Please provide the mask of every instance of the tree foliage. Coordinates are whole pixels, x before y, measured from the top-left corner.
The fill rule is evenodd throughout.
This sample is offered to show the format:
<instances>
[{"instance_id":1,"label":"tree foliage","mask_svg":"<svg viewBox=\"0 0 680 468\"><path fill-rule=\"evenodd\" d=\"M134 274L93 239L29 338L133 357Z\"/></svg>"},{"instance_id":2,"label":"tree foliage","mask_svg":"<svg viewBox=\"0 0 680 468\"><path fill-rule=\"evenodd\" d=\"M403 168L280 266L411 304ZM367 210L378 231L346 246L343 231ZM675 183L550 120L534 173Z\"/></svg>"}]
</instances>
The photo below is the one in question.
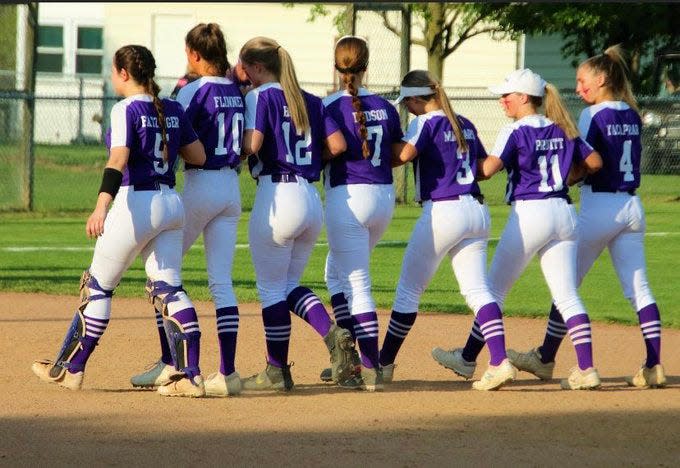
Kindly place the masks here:
<instances>
[{"instance_id":1,"label":"tree foliage","mask_svg":"<svg viewBox=\"0 0 680 468\"><path fill-rule=\"evenodd\" d=\"M571 58L574 66L582 55L592 56L602 53L609 45L620 44L629 54L629 62L632 82L636 90L644 90L652 74L652 58L659 52L674 50L680 50L680 5L671 3L515 3L495 4L477 3L469 7L496 23L499 29L513 35L522 33L535 35L544 34L560 34L564 41L561 51L565 58Z\"/></svg>"}]
</instances>

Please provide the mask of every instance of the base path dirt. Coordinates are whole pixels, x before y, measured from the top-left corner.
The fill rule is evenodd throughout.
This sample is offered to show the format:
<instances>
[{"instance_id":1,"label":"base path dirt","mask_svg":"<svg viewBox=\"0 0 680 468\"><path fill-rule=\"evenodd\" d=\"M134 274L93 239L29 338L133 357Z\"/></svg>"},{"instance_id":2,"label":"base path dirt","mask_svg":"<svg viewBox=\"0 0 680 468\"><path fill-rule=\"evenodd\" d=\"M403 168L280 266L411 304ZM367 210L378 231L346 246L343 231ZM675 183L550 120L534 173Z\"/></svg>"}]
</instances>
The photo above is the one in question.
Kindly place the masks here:
<instances>
[{"instance_id":1,"label":"base path dirt","mask_svg":"<svg viewBox=\"0 0 680 468\"><path fill-rule=\"evenodd\" d=\"M397 359L395 381L380 394L345 390L318 381L319 372L329 361L322 339L300 319L294 316L290 356L296 388L291 394L246 393L234 398L173 399L161 397L154 391L132 389L128 379L158 357L158 339L152 307L143 299L114 298L110 325L89 363L82 392L74 392L38 381L29 368L34 359L55 357L78 302L76 296L0 293L0 350L5 370L0 377L3 400L0 410L0 465L195 465L370 465L374 466L469 465L647 465L676 466L680 460L680 330L663 330L663 357L670 386L660 390L642 390L626 387L623 377L637 370L645 351L639 328L595 323L593 334L596 365L603 379L603 390L587 392L560 391L558 379L547 383L521 372L517 381L496 392L477 392L469 383L436 364L429 355L433 346L462 346L471 322L471 316L420 314ZM264 333L258 304L242 304L237 354L237 369L243 377L259 372L265 365ZM205 375L217 370L218 362L214 315L211 303L197 302L202 332L201 367ZM541 342L546 320L506 319L507 347L524 350ZM567 339L558 355L555 377L564 377L575 363L573 348ZM381 340L390 317L387 311L380 311ZM475 377L480 378L489 356L483 351Z\"/></svg>"}]
</instances>

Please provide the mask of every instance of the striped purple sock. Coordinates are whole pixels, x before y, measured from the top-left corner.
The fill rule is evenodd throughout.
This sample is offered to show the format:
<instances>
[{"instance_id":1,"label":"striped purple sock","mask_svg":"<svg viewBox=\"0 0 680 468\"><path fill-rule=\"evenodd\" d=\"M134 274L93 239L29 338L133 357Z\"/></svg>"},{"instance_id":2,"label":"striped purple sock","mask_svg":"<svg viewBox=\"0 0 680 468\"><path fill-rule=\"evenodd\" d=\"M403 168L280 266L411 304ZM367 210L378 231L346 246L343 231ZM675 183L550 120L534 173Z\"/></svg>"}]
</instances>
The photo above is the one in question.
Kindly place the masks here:
<instances>
[{"instance_id":1,"label":"striped purple sock","mask_svg":"<svg viewBox=\"0 0 680 468\"><path fill-rule=\"evenodd\" d=\"M376 312L370 312L354 315L352 315L355 333L361 353L361 357L362 365L367 368L379 368L378 332L378 321Z\"/></svg>"},{"instance_id":2,"label":"striped purple sock","mask_svg":"<svg viewBox=\"0 0 680 468\"><path fill-rule=\"evenodd\" d=\"M390 320L383 344L380 354L380 365L383 366L394 363L397 354L402 344L413 325L417 317L417 313L403 313L392 311Z\"/></svg>"},{"instance_id":3,"label":"striped purple sock","mask_svg":"<svg viewBox=\"0 0 680 468\"><path fill-rule=\"evenodd\" d=\"M68 368L69 373L75 373L83 371L90 356L94 350L99 340L108 326L109 319L104 319L96 318L83 314L85 321L85 336L81 338L80 344L80 348L72 358Z\"/></svg>"},{"instance_id":4,"label":"striped purple sock","mask_svg":"<svg viewBox=\"0 0 680 468\"><path fill-rule=\"evenodd\" d=\"M543 345L539 347L539 351L541 358L541 362L546 363L553 362L563 339L567 333L567 327L564 322L563 317L554 304L552 304Z\"/></svg>"},{"instance_id":5,"label":"striped purple sock","mask_svg":"<svg viewBox=\"0 0 680 468\"><path fill-rule=\"evenodd\" d=\"M579 368L583 370L593 367L592 346L591 327L589 318L587 314L580 314L567 319L566 324L570 337L575 349Z\"/></svg>"},{"instance_id":6,"label":"striped purple sock","mask_svg":"<svg viewBox=\"0 0 680 468\"><path fill-rule=\"evenodd\" d=\"M462 354L463 359L469 362L475 362L478 356L485 345L485 341L480 328L477 318L475 318L466 343L463 349Z\"/></svg>"},{"instance_id":7,"label":"striped purple sock","mask_svg":"<svg viewBox=\"0 0 680 468\"><path fill-rule=\"evenodd\" d=\"M217 332L220 351L220 372L225 376L235 372L235 354L237 341L237 337L239 325L239 312L236 306L215 309L216 310Z\"/></svg>"},{"instance_id":8,"label":"striped purple sock","mask_svg":"<svg viewBox=\"0 0 680 468\"><path fill-rule=\"evenodd\" d=\"M354 330L354 324L349 309L348 302L343 292L331 296L331 303L336 323L339 327L344 328L350 331L353 340L356 341L356 336Z\"/></svg>"},{"instance_id":9,"label":"striped purple sock","mask_svg":"<svg viewBox=\"0 0 680 468\"><path fill-rule=\"evenodd\" d=\"M159 310L154 307L158 332L162 355L161 356L161 361L167 365L173 365L172 355L171 354L163 322L162 316Z\"/></svg>"},{"instance_id":10,"label":"striped purple sock","mask_svg":"<svg viewBox=\"0 0 680 468\"><path fill-rule=\"evenodd\" d=\"M660 363L661 331L661 325L660 314L656 303L653 303L641 309L637 312L641 329L645 343L647 354L645 367L651 368Z\"/></svg>"},{"instance_id":11,"label":"striped purple sock","mask_svg":"<svg viewBox=\"0 0 680 468\"><path fill-rule=\"evenodd\" d=\"M320 336L325 337L329 332L332 322L324 306L316 294L307 287L299 286L291 291L287 298L287 302L289 309L312 326Z\"/></svg>"},{"instance_id":12,"label":"striped purple sock","mask_svg":"<svg viewBox=\"0 0 680 468\"><path fill-rule=\"evenodd\" d=\"M187 342L186 344L187 356L186 368L182 369L178 367L178 363L175 363L175 366L184 372L190 380L201 374L199 365L200 357L200 338L201 334L195 309L191 307L183 309L171 314L171 317L176 320L182 325Z\"/></svg>"},{"instance_id":13,"label":"striped purple sock","mask_svg":"<svg viewBox=\"0 0 680 468\"><path fill-rule=\"evenodd\" d=\"M507 357L506 352L504 336L504 328L501 310L495 302L492 302L483 306L478 312L476 316L480 329L489 349L490 357L489 365L493 366L497 366Z\"/></svg>"},{"instance_id":14,"label":"striped purple sock","mask_svg":"<svg viewBox=\"0 0 680 468\"><path fill-rule=\"evenodd\" d=\"M287 364L291 329L291 319L288 306L285 300L262 309L262 313L267 349L267 362L275 367L281 368Z\"/></svg>"}]
</instances>

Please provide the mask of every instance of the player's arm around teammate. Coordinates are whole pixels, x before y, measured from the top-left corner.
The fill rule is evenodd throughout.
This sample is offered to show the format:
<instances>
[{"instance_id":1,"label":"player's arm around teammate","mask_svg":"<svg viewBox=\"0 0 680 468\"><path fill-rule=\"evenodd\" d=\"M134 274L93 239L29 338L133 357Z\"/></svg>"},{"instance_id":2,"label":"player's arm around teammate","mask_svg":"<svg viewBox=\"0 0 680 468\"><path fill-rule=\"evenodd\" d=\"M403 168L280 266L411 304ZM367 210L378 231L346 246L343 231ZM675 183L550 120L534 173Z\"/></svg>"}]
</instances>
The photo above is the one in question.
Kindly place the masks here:
<instances>
[{"instance_id":1,"label":"player's arm around teammate","mask_svg":"<svg viewBox=\"0 0 680 468\"><path fill-rule=\"evenodd\" d=\"M568 196L568 189L565 182L574 162L582 161L589 172L595 172L603 166L600 155L578 136L578 132L556 89L530 70L525 69L512 72L502 84L489 88L492 93L501 95L500 103L507 116L516 120L501 130L492 153L478 165L483 177L489 177L504 167L508 173L506 201L512 205L509 217L494 255L489 275L489 284L496 301L502 305L507 293L534 255L538 255L544 276L553 297L566 320L566 325L576 351L578 365L562 383L564 389L589 389L600 387L600 378L593 365L590 320L577 292L576 267L577 223L575 211ZM473 363L484 343L478 333L479 323L475 323L467 344L460 354L464 362ZM545 100L546 116L539 114L538 110Z\"/></svg>"},{"instance_id":2,"label":"player's arm around teammate","mask_svg":"<svg viewBox=\"0 0 680 468\"><path fill-rule=\"evenodd\" d=\"M149 50L141 46L124 46L115 52L111 72L112 85L116 93L125 98L111 110L111 128L107 138L110 154L95 209L85 225L88 235L97 239L91 265L83 274L80 285L81 302L55 361L36 361L31 369L42 380L75 390L81 389L86 363L108 325L111 309L111 297L122 276L138 254L142 255L147 275L151 278L148 288L151 298L161 311L176 371L173 382L159 388L159 394L171 396L203 396L205 392L198 364L200 332L194 307L181 284L181 248L184 211L181 199L174 189L175 181L174 166L179 154L188 162L198 165L205 163L205 152L178 102L158 99L159 88L154 81L155 60Z\"/></svg>"},{"instance_id":3,"label":"player's arm around teammate","mask_svg":"<svg viewBox=\"0 0 680 468\"><path fill-rule=\"evenodd\" d=\"M454 112L443 88L437 79L425 70L414 70L404 76L398 101L403 103L416 118L411 122L403 139L406 144L395 158L394 165L413 161L416 192L416 200L422 204L423 211L414 228L404 255L390 322L380 354L381 365L393 369L396 356L416 318L421 297L443 258L448 255L462 294L479 322L489 345L491 355L489 365L481 380L473 383L473 388L481 390L495 390L514 379L516 372L507 359L505 349L504 329L501 310L489 290L486 274L486 252L490 222L489 212L476 181L477 160L487 155L472 123ZM473 371L454 367L459 373L470 379ZM432 353L437 358L447 353L436 347ZM444 365L451 368L451 364L444 361Z\"/></svg>"},{"instance_id":4,"label":"player's arm around teammate","mask_svg":"<svg viewBox=\"0 0 680 468\"><path fill-rule=\"evenodd\" d=\"M245 43L240 52L240 60L243 68L254 87L246 96L246 113L242 157L258 152L257 157L251 158L251 173L258 183L254 205L250 216L248 233L258 292L261 301L267 351L267 366L261 373L244 380L243 385L245 390L292 390L293 382L287 362L291 327L290 308L294 301L293 293L301 291L299 282L322 226L322 210L320 197L312 182L319 180L321 165L321 154L325 144L334 155L345 151L346 143L336 124L327 114L320 99L300 89L290 55L274 40L258 36ZM306 319L325 337L333 323L317 296L305 287L305 297L296 298L308 304Z\"/></svg>"},{"instance_id":5,"label":"player's arm around teammate","mask_svg":"<svg viewBox=\"0 0 680 468\"><path fill-rule=\"evenodd\" d=\"M226 396L240 394L241 380L235 369L235 356L239 317L237 303L232 284L232 271L241 206L238 175L235 169L239 166L244 119L244 104L239 88L233 81L225 77L230 70L225 38L218 24L199 23L185 35L185 48L188 72L196 78L179 89L176 99L181 105L205 149L207 159L204 165L185 164L185 182L182 196L185 212L182 250L185 255L202 232L204 241L209 287L215 304L220 355L220 369L205 379L206 394L213 396ZM133 386L150 387L165 384L171 375L172 361L163 331L160 310L155 310L161 344L162 355L158 362L145 372L130 379Z\"/></svg>"},{"instance_id":6,"label":"player's arm around teammate","mask_svg":"<svg viewBox=\"0 0 680 468\"><path fill-rule=\"evenodd\" d=\"M337 324L351 333L352 341L358 340L363 368L362 374L340 384L346 387L362 387L368 390L381 390L383 385L379 360L378 337L378 322L375 304L371 292L371 282L369 270L370 254L388 226L394 211L394 190L392 184L391 158L395 147L401 147L402 132L398 113L391 103L367 90L362 83L369 61L369 50L365 40L355 36L345 36L337 42L334 52L334 65L343 83L342 89L324 99L325 109L338 124L347 143L347 150L326 164L324 170L326 197L325 215L329 246L325 275ZM336 381L347 376L329 375L326 369L322 374L322 379ZM306 312L305 304L298 302L294 312L302 317Z\"/></svg>"},{"instance_id":7,"label":"player's arm around teammate","mask_svg":"<svg viewBox=\"0 0 680 468\"><path fill-rule=\"evenodd\" d=\"M626 67L620 46L612 46L600 55L589 58L578 67L576 78L576 91L589 107L582 111L579 121L579 130L586 140L602 155L603 168L600 172L586 177L580 193L580 199L577 284L581 284L585 276L604 249L608 249L625 296L637 313L646 349L646 360L633 377L626 378L628 385L645 388L665 386L666 378L660 361L661 323L659 311L647 280L644 252L645 219L642 204L635 192L640 185L641 123L636 104L626 73ZM540 376L541 370L552 368L558 348L566 332L563 318L553 303L543 345L524 353L517 353L516 359L524 370Z\"/></svg>"}]
</instances>

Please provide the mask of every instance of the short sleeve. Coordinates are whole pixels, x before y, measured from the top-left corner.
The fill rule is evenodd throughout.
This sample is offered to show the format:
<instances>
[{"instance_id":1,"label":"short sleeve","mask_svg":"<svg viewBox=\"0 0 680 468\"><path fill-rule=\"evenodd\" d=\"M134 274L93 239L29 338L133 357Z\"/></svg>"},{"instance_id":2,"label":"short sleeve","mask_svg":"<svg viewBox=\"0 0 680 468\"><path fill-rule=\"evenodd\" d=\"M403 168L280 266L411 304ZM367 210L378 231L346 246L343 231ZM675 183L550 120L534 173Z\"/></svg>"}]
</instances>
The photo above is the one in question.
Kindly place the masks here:
<instances>
[{"instance_id":1,"label":"short sleeve","mask_svg":"<svg viewBox=\"0 0 680 468\"><path fill-rule=\"evenodd\" d=\"M484 158L488 155L487 154L486 150L483 144L478 135L477 130L473 125L472 127L475 137L474 146L476 157L479 159Z\"/></svg>"},{"instance_id":2,"label":"short sleeve","mask_svg":"<svg viewBox=\"0 0 680 468\"><path fill-rule=\"evenodd\" d=\"M254 89L247 94L245 100L245 130L250 130L255 129L263 133L266 127L266 114L267 110L265 101L258 90Z\"/></svg>"},{"instance_id":3,"label":"short sleeve","mask_svg":"<svg viewBox=\"0 0 680 468\"><path fill-rule=\"evenodd\" d=\"M414 146L417 150L419 154L426 145L429 140L428 136L429 132L426 125L427 120L418 116L417 118L411 121L408 127L407 131L402 140Z\"/></svg>"},{"instance_id":4,"label":"short sleeve","mask_svg":"<svg viewBox=\"0 0 680 468\"><path fill-rule=\"evenodd\" d=\"M499 157L502 161L505 167L509 166L516 152L516 142L513 134L515 130L512 125L506 125L501 129L497 138L493 149L491 155Z\"/></svg>"},{"instance_id":5,"label":"short sleeve","mask_svg":"<svg viewBox=\"0 0 680 468\"><path fill-rule=\"evenodd\" d=\"M586 141L582 137L578 137L574 140L575 148L575 158L581 161L585 160L594 150L592 146Z\"/></svg>"},{"instance_id":6,"label":"short sleeve","mask_svg":"<svg viewBox=\"0 0 680 468\"><path fill-rule=\"evenodd\" d=\"M598 131L597 125L594 124L593 115L591 108L585 108L581 113L579 118L578 127L579 132L582 138L586 140L588 143L593 144L596 139L596 135Z\"/></svg>"},{"instance_id":7,"label":"short sleeve","mask_svg":"<svg viewBox=\"0 0 680 468\"><path fill-rule=\"evenodd\" d=\"M180 147L190 144L197 140L198 138L188 118L187 114L180 109L179 117L180 121Z\"/></svg>"},{"instance_id":8,"label":"short sleeve","mask_svg":"<svg viewBox=\"0 0 680 468\"><path fill-rule=\"evenodd\" d=\"M320 102L319 108L322 116L324 127L324 133L325 137L328 137L340 129L337 123L333 118L324 105Z\"/></svg>"},{"instance_id":9,"label":"short sleeve","mask_svg":"<svg viewBox=\"0 0 680 468\"><path fill-rule=\"evenodd\" d=\"M111 148L116 147L126 147L130 148L130 137L134 134L133 121L128 115L128 107L126 103L120 102L113 106L110 116L111 128Z\"/></svg>"}]
</instances>

